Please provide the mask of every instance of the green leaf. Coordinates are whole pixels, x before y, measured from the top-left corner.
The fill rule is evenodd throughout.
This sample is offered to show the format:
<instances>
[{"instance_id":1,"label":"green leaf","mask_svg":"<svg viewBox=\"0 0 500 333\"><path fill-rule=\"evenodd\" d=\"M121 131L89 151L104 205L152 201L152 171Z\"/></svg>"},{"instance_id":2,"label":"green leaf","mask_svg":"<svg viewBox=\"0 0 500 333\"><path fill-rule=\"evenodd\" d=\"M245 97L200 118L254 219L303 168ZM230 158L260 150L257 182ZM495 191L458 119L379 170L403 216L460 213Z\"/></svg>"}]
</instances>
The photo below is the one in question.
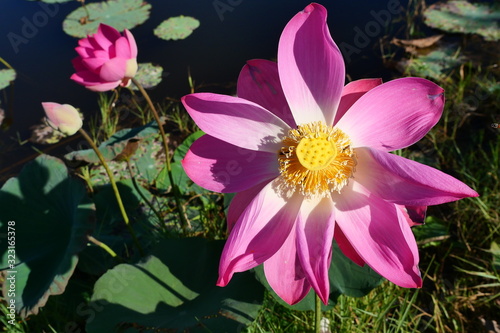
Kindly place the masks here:
<instances>
[{"instance_id":1,"label":"green leaf","mask_svg":"<svg viewBox=\"0 0 500 333\"><path fill-rule=\"evenodd\" d=\"M263 289L250 272L240 273L234 276L230 284L223 288L216 286L218 264L224 241L209 241L199 238L162 240L149 258L136 265L121 264L106 273L96 282L90 307L99 310L87 320L87 332L153 332L170 330L178 332L235 332L252 322L258 313L263 297Z\"/></svg>"},{"instance_id":2,"label":"green leaf","mask_svg":"<svg viewBox=\"0 0 500 333\"><path fill-rule=\"evenodd\" d=\"M11 82L15 80L16 76L16 73L14 69L3 69L1 70L0 71L0 90L1 90L7 87L11 84Z\"/></svg>"},{"instance_id":3,"label":"green leaf","mask_svg":"<svg viewBox=\"0 0 500 333\"><path fill-rule=\"evenodd\" d=\"M97 239L110 247L120 256L137 258L139 254L136 250L129 232L125 225L112 188L110 184L94 186L94 194L93 198L96 208L96 226L92 235ZM147 205L144 203L142 198L134 186L131 179L126 179L116 183L124 206L127 212L129 219L133 221L132 225L139 242L144 249L149 249L152 245L148 243L151 239L152 233L159 228L159 223L158 219ZM100 275L117 263L109 254L99 247L95 245L91 244L82 251L79 257L78 268L86 273L94 275ZM139 185L139 189L148 201L156 203L162 202L163 198L157 198L153 201L151 193Z\"/></svg>"},{"instance_id":4,"label":"green leaf","mask_svg":"<svg viewBox=\"0 0 500 333\"><path fill-rule=\"evenodd\" d=\"M118 179L129 179L130 175L128 171L123 171L127 168L125 162L116 161L112 161L114 159L125 150L129 142L139 141L136 152L130 158L130 162L136 179L145 182L147 186L152 183L164 166L164 153L162 156L162 146L158 137L158 128L155 122L153 122L141 127L132 129L123 129L116 133L109 139L100 145L99 149L106 161L111 161L109 164L110 169L115 173ZM75 166L80 163L100 163L99 159L92 149L88 149L69 153L64 156L71 164ZM108 177L103 167L96 169L91 180L104 184L109 182Z\"/></svg>"},{"instance_id":5,"label":"green leaf","mask_svg":"<svg viewBox=\"0 0 500 333\"><path fill-rule=\"evenodd\" d=\"M158 85L162 81L162 77L163 69L160 65L154 65L151 63L139 63L138 66L138 70L134 78L144 87L142 88L148 89L152 88ZM139 90L135 85L131 85L132 90Z\"/></svg>"},{"instance_id":6,"label":"green leaf","mask_svg":"<svg viewBox=\"0 0 500 333\"><path fill-rule=\"evenodd\" d=\"M482 36L489 41L495 41L500 39L499 21L500 19L500 6L497 4L482 3L474 4L467 1L450 1L433 4L424 11L424 22L431 27L440 29L444 31L455 33L474 33Z\"/></svg>"},{"instance_id":7,"label":"green leaf","mask_svg":"<svg viewBox=\"0 0 500 333\"><path fill-rule=\"evenodd\" d=\"M384 279L376 273L367 265L360 267L345 256L334 240L332 250L332 261L329 269L330 293L328 305L322 304L322 311L330 310L336 303L338 297L342 294L354 297L361 297L367 295L370 291L378 286ZM255 268L257 277L279 303L286 307L296 310L303 311L315 310L315 295L312 289L304 299L295 305L290 305L282 300L271 288L266 279L262 265Z\"/></svg>"},{"instance_id":8,"label":"green leaf","mask_svg":"<svg viewBox=\"0 0 500 333\"><path fill-rule=\"evenodd\" d=\"M453 69L458 67L463 62L463 58L458 55L458 45L441 45L440 47L424 55L417 56L407 61L403 64L410 75L426 77L438 80L441 80L450 74Z\"/></svg>"},{"instance_id":9,"label":"green leaf","mask_svg":"<svg viewBox=\"0 0 500 333\"><path fill-rule=\"evenodd\" d=\"M15 238L15 258L18 266L10 268L16 280L14 297L17 311L23 316L37 313L39 308L45 305L49 296L63 293L78 261L77 253L81 251L87 242L86 236L92 229L88 216L93 210L93 206L88 199L84 185L79 181L68 176L68 171L61 160L46 155L42 155L25 166L17 178L12 178L6 182L0 191L0 201L2 205L0 212L0 232L7 235L10 230ZM0 267L9 267L12 252L7 252L7 248L2 247L0 255ZM4 284L4 295L7 295L7 284Z\"/></svg>"},{"instance_id":10,"label":"green leaf","mask_svg":"<svg viewBox=\"0 0 500 333\"><path fill-rule=\"evenodd\" d=\"M425 224L412 228L413 231L418 244L422 248L439 245L445 239L449 238L448 227L439 219L432 216L428 216L425 220Z\"/></svg>"},{"instance_id":11,"label":"green leaf","mask_svg":"<svg viewBox=\"0 0 500 333\"><path fill-rule=\"evenodd\" d=\"M500 273L500 247L497 243L493 241L490 246L490 252L492 253L493 257L492 263L495 270Z\"/></svg>"},{"instance_id":12,"label":"green leaf","mask_svg":"<svg viewBox=\"0 0 500 333\"><path fill-rule=\"evenodd\" d=\"M200 23L197 19L187 16L182 16L172 17L162 22L156 29L155 27L154 33L156 36L165 40L175 40L184 39L190 35L195 29L199 27Z\"/></svg>"},{"instance_id":13,"label":"green leaf","mask_svg":"<svg viewBox=\"0 0 500 333\"><path fill-rule=\"evenodd\" d=\"M186 174L182 166L181 162L193 142L200 137L205 134L203 131L197 131L189 136L178 146L173 155L173 161L171 164L172 174L175 183L179 188L182 193L194 192L199 193L204 193L208 192L192 182ZM168 191L170 187L170 183L166 169L163 169L156 179L156 187L163 191Z\"/></svg>"},{"instance_id":14,"label":"green leaf","mask_svg":"<svg viewBox=\"0 0 500 333\"><path fill-rule=\"evenodd\" d=\"M132 28L143 23L149 18L151 6L142 0L111 0L104 2L86 4L85 8L81 7L69 14L63 22L63 30L69 35L75 37L82 38L88 35L96 33L100 23L104 23L113 27L119 31ZM87 10L89 14L87 18Z\"/></svg>"}]
</instances>

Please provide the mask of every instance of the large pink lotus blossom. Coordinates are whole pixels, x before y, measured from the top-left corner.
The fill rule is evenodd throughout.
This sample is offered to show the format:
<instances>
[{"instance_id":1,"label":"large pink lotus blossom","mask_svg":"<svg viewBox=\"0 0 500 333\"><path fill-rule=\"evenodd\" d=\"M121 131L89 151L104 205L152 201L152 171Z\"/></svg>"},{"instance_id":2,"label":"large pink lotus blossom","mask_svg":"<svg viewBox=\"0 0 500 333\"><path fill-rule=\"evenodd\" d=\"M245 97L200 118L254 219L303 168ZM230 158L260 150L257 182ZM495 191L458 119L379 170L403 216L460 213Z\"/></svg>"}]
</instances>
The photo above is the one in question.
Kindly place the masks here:
<instances>
[{"instance_id":1,"label":"large pink lotus blossom","mask_svg":"<svg viewBox=\"0 0 500 333\"><path fill-rule=\"evenodd\" d=\"M93 35L79 40L79 46L75 48L79 56L72 60L76 73L71 76L71 79L91 90L101 92L110 90L120 86L127 86L135 75L138 67L136 58L138 52L136 43L134 37L128 30L124 30L123 36L114 28L104 24L100 24L97 32Z\"/></svg>"},{"instance_id":2,"label":"large pink lotus blossom","mask_svg":"<svg viewBox=\"0 0 500 333\"><path fill-rule=\"evenodd\" d=\"M410 146L421 139L438 121L443 111L444 91L437 85L422 78L403 78L384 83L377 79L368 79L351 82L344 87L345 69L341 53L331 37L326 24L327 9L318 4L311 4L291 19L280 36L277 63L264 60L252 60L243 68L238 81L237 97L208 93L195 93L183 97L182 102L193 119L206 134L193 143L183 162L186 172L194 182L210 190L227 193L237 192L228 210L229 236L220 260L218 286L226 286L235 272L245 271L263 263L267 280L276 293L289 304L297 303L313 288L325 304L329 296L328 270L331 260L333 238L348 258L360 265L367 264L379 274L401 287L418 287L422 286L417 245L410 227L413 223L408 213L422 218L426 207L478 195L475 191L456 179L435 169L388 152Z\"/></svg>"}]
</instances>

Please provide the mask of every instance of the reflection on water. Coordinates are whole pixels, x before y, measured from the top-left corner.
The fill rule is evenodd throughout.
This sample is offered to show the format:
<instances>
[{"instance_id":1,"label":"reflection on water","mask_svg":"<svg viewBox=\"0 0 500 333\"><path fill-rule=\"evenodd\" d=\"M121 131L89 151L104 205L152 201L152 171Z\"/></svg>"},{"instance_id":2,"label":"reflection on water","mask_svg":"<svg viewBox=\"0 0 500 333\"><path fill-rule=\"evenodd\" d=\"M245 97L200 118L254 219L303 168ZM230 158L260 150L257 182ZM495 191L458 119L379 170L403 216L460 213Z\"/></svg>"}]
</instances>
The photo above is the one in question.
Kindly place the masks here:
<instances>
[{"instance_id":1,"label":"reflection on water","mask_svg":"<svg viewBox=\"0 0 500 333\"><path fill-rule=\"evenodd\" d=\"M286 2L275 0L186 0L182 1L148 0L152 6L151 17L145 24L132 29L139 48L138 62L152 62L163 66L166 74L161 84L151 92L153 99L160 101L167 96L177 98L189 92L187 77L189 71L197 84L205 84L207 91L231 93L238 74L245 61L254 58L275 59L280 32L293 15L310 3L310 0L290 0ZM18 74L13 95L8 95L8 89L1 95L2 107L7 108L6 102L12 102L11 114L13 123L8 133L0 133L0 148L18 134L21 141L30 138L29 127L38 123L43 116L41 102L49 101L68 103L80 108L86 114L95 114L97 107L97 94L87 90L68 79L73 72L71 60L77 54L74 50L78 39L65 35L61 27L64 17L80 5L75 1L45 6L37 2L21 0L2 0L0 7L0 55L14 67ZM408 2L394 0L374 1L366 0L349 2L328 0L321 3L330 11L328 21L332 35L337 43L346 54L347 72L352 79L364 77L390 77L384 72L378 51L374 46L387 30L383 25L387 21L395 18ZM166 18L179 15L193 16L200 20L201 25L190 37L181 41L164 41L153 35L153 29ZM17 154L0 155L0 171L15 162ZM34 152L26 144L20 151Z\"/></svg>"}]
</instances>

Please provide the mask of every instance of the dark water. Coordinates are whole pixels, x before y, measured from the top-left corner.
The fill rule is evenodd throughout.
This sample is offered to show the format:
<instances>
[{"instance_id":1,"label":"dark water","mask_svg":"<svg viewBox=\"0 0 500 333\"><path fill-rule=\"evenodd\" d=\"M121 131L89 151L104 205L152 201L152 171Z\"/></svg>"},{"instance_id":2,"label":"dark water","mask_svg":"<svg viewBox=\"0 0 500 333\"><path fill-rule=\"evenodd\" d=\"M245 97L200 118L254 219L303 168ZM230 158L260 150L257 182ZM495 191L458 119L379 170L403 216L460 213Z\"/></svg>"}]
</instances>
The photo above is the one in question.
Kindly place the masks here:
<instances>
[{"instance_id":1,"label":"dark water","mask_svg":"<svg viewBox=\"0 0 500 333\"><path fill-rule=\"evenodd\" d=\"M151 92L153 99L159 101L167 96L177 98L189 92L187 78L188 68L196 83L204 83L212 85L206 90L214 91L235 81L246 60L257 58L274 59L276 55L279 37L283 28L292 16L309 4L309 0L272 1L268 0L189 0L178 1L162 0L147 0L152 6L151 17L142 25L131 30L135 37L139 48L138 62L151 62L161 65L167 74L160 85ZM5 144L10 145L12 138L17 136L23 141L31 136L29 128L38 123L44 115L40 102L49 101L72 104L87 114L94 114L97 109L97 94L89 91L68 79L73 72L71 60L76 54L77 39L66 35L62 30L62 22L66 15L79 7L79 3L74 1L42 8L38 2L23 0L0 0L0 56L10 63L18 73L13 94L7 88L0 96L3 109L10 101L13 122L9 130L0 134L0 150L5 150ZM376 43L389 29L394 30L395 26L383 27L384 19L394 19L404 14L408 1L387 0L379 1L362 0L350 1L321 1L329 13L328 22L333 39L348 52L346 59L347 72L352 79L367 77L389 77L383 66ZM179 41L165 41L154 36L153 29L168 17L179 15L192 16L200 20L201 26L187 39ZM0 155L0 179L15 169L10 166L34 152L28 143L21 148Z\"/></svg>"}]
</instances>

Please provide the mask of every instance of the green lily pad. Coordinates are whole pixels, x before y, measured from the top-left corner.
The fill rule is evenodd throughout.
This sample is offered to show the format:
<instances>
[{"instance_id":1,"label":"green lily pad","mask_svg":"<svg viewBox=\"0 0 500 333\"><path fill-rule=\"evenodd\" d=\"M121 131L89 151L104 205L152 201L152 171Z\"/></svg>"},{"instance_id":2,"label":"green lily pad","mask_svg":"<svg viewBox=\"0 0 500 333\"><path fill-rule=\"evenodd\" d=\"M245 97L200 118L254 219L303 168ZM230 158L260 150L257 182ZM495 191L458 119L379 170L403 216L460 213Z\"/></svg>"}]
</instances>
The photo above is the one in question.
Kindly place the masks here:
<instances>
[{"instance_id":1,"label":"green lily pad","mask_svg":"<svg viewBox=\"0 0 500 333\"><path fill-rule=\"evenodd\" d=\"M190 35L195 29L199 27L200 23L197 19L187 16L182 16L172 17L162 22L159 26L155 28L154 33L156 36L165 40L175 40L184 39Z\"/></svg>"},{"instance_id":2,"label":"green lily pad","mask_svg":"<svg viewBox=\"0 0 500 333\"><path fill-rule=\"evenodd\" d=\"M151 63L139 63L138 66L138 70L134 78L144 87L142 88L148 89L152 88L158 85L162 80L163 68L158 65L154 65ZM139 90L136 86L132 84L131 87L134 90Z\"/></svg>"},{"instance_id":3,"label":"green lily pad","mask_svg":"<svg viewBox=\"0 0 500 333\"><path fill-rule=\"evenodd\" d=\"M330 310L336 303L338 297L342 294L354 297L361 297L367 295L370 291L378 286L384 279L374 271L367 265L360 267L345 256L334 240L332 251L332 260L329 270L330 292L329 301L327 305L322 304L322 311ZM255 268L256 276L278 302L284 306L295 310L304 311L315 310L315 294L312 289L305 298L295 305L290 305L282 300L271 288L266 279L262 265Z\"/></svg>"},{"instance_id":4,"label":"green lily pad","mask_svg":"<svg viewBox=\"0 0 500 333\"><path fill-rule=\"evenodd\" d=\"M130 160L135 178L148 184L152 183L164 166L164 156L161 143L158 137L158 126L153 122L144 126L132 129L124 129L117 132L109 139L100 145L99 149L106 161L110 161L109 166L112 171L116 176L117 180L131 178L127 170L126 172L126 163L119 161L111 161L125 151L130 142L138 142L137 149L130 158ZM80 163L93 163L100 164L98 157L91 148L86 150L77 151L64 155L65 159L74 166ZM103 167L94 170L93 181L103 184L109 183L108 177Z\"/></svg>"},{"instance_id":5,"label":"green lily pad","mask_svg":"<svg viewBox=\"0 0 500 333\"><path fill-rule=\"evenodd\" d=\"M79 181L68 176L67 168L61 160L46 155L42 155L25 166L17 178L12 178L6 182L0 191L0 201L2 205L0 212L0 232L13 238L8 240L9 245L14 247L9 249L2 247L0 254L0 267L7 267L8 271L4 271L5 277L15 280L15 291L9 297L10 284L4 284L3 294L14 301L16 309L23 317L37 313L40 307L44 306L50 296L63 293L78 261L78 254L87 242L86 235L92 231L92 225L89 221L89 216L94 210L87 196L85 186Z\"/></svg>"},{"instance_id":6,"label":"green lily pad","mask_svg":"<svg viewBox=\"0 0 500 333\"><path fill-rule=\"evenodd\" d=\"M16 73L14 69L4 69L0 70L0 90L1 90L9 86L11 82L15 80L16 76Z\"/></svg>"},{"instance_id":7,"label":"green lily pad","mask_svg":"<svg viewBox=\"0 0 500 333\"><path fill-rule=\"evenodd\" d=\"M437 80L441 80L450 74L452 70L458 67L464 61L463 57L459 56L457 51L459 47L456 45L442 45L434 50L424 55L420 55L403 62L403 66L405 67L407 72L411 75L431 78Z\"/></svg>"},{"instance_id":8,"label":"green lily pad","mask_svg":"<svg viewBox=\"0 0 500 333\"><path fill-rule=\"evenodd\" d=\"M85 8L81 7L69 14L63 22L63 30L69 35L75 37L82 38L88 35L96 33L100 22L109 25L120 31L127 29L131 29L143 23L149 18L151 6L142 0L111 0L104 2L86 4ZM90 16L87 16L87 10Z\"/></svg>"},{"instance_id":9,"label":"green lily pad","mask_svg":"<svg viewBox=\"0 0 500 333\"><path fill-rule=\"evenodd\" d=\"M200 137L205 134L203 131L197 131L186 138L176 149L173 156L173 160L171 164L172 174L175 183L179 188L182 193L194 192L199 193L206 193L207 191L203 189L190 180L183 168L181 162L193 142ZM159 190L167 192L170 191L170 183L166 169L164 168L157 177L156 182L156 186Z\"/></svg>"},{"instance_id":10,"label":"green lily pad","mask_svg":"<svg viewBox=\"0 0 500 333\"><path fill-rule=\"evenodd\" d=\"M152 254L142 262L135 265L121 264L106 273L96 282L90 305L92 309L99 309L88 319L86 329L88 333L101 332L157 332L161 331L184 332L237 332L255 319L262 303L263 289L250 272L240 273L225 288L215 286L218 274L218 264L224 241L210 241L199 238L176 239L162 240Z\"/></svg>"},{"instance_id":11,"label":"green lily pad","mask_svg":"<svg viewBox=\"0 0 500 333\"><path fill-rule=\"evenodd\" d=\"M443 3L437 3L428 7L424 12L424 22L431 27L445 31L455 33L473 33L481 35L488 41L495 41L500 39L500 31L499 27L500 13L500 6L497 4L487 4L489 3L474 4L467 1L450 1Z\"/></svg>"}]
</instances>

